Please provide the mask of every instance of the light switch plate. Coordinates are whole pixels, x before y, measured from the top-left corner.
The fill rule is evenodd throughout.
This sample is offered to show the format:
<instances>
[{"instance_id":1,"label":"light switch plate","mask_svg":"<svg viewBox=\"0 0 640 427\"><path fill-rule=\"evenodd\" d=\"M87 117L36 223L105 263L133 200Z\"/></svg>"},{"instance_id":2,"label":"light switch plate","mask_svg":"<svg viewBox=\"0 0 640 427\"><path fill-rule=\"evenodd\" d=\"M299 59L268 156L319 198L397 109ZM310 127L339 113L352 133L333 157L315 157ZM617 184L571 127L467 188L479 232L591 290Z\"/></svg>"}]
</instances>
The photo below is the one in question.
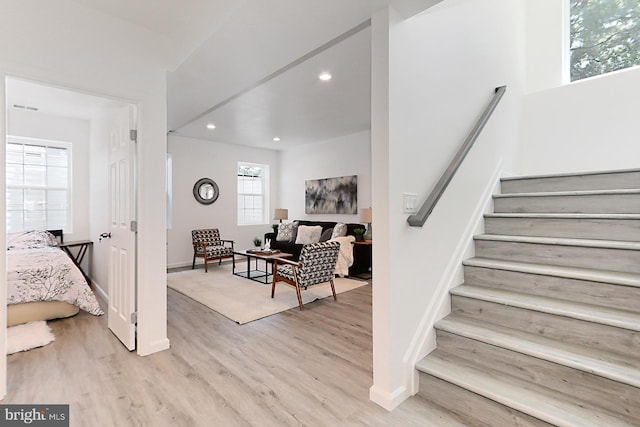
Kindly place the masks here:
<instances>
[{"instance_id":1,"label":"light switch plate","mask_svg":"<svg viewBox=\"0 0 640 427\"><path fill-rule=\"evenodd\" d=\"M408 193L403 193L403 213L406 214L415 214L417 211L417 196L416 194Z\"/></svg>"}]
</instances>

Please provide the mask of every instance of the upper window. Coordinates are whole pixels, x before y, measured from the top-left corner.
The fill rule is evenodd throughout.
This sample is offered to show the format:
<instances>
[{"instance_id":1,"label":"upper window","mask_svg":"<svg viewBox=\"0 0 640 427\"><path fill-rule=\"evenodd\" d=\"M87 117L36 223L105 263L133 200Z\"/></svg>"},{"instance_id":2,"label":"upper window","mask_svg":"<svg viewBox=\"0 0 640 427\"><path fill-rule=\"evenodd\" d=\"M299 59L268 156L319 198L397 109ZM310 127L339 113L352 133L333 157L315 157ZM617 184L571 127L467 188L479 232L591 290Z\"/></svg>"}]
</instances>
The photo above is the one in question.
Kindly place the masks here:
<instances>
[{"instance_id":1,"label":"upper window","mask_svg":"<svg viewBox=\"0 0 640 427\"><path fill-rule=\"evenodd\" d=\"M640 64L640 2L636 0L570 0L570 49L571 53L570 66L571 81L578 80L626 68Z\"/></svg>"},{"instance_id":2,"label":"upper window","mask_svg":"<svg viewBox=\"0 0 640 427\"><path fill-rule=\"evenodd\" d=\"M247 163L238 163L238 170L237 174L238 184L238 225L243 225L264 224L268 223L267 215L268 209L267 203L268 183L268 165L264 165Z\"/></svg>"},{"instance_id":3,"label":"upper window","mask_svg":"<svg viewBox=\"0 0 640 427\"><path fill-rule=\"evenodd\" d=\"M69 234L70 231L70 189L71 165L71 147L70 143L44 141L14 137L8 137L6 153L6 204L7 232L31 230L62 229Z\"/></svg>"}]
</instances>

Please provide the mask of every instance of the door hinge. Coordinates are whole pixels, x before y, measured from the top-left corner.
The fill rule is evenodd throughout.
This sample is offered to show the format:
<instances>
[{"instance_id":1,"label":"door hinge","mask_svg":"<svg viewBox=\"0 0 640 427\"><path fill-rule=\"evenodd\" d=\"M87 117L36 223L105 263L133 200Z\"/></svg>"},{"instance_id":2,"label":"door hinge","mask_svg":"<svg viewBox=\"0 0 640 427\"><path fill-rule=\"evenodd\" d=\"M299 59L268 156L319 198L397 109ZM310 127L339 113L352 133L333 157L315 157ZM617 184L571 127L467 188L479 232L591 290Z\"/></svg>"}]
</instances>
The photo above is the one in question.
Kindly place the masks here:
<instances>
[{"instance_id":1,"label":"door hinge","mask_svg":"<svg viewBox=\"0 0 640 427\"><path fill-rule=\"evenodd\" d=\"M138 230L137 221L131 221L130 224L130 231L138 233L137 232Z\"/></svg>"},{"instance_id":2,"label":"door hinge","mask_svg":"<svg viewBox=\"0 0 640 427\"><path fill-rule=\"evenodd\" d=\"M131 312L131 324L137 324L137 312L133 312L132 314Z\"/></svg>"},{"instance_id":3,"label":"door hinge","mask_svg":"<svg viewBox=\"0 0 640 427\"><path fill-rule=\"evenodd\" d=\"M137 142L137 130L132 129L131 131L130 129L130 140L136 142Z\"/></svg>"}]
</instances>

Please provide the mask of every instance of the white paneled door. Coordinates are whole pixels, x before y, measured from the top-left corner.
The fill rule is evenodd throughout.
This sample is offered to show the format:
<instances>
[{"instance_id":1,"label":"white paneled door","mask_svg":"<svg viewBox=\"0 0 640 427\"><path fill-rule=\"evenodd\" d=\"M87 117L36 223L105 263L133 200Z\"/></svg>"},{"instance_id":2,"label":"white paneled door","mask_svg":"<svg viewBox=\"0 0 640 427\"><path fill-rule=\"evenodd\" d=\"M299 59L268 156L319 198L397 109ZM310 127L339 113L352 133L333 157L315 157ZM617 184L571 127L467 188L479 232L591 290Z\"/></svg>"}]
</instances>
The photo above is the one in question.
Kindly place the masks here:
<instances>
[{"instance_id":1,"label":"white paneled door","mask_svg":"<svg viewBox=\"0 0 640 427\"><path fill-rule=\"evenodd\" d=\"M136 263L136 226L135 159L136 147L134 127L135 123L135 106L126 106L119 111L111 129L109 167L110 227L109 234L109 299L108 322L109 329L116 335L129 350L134 350L136 343L136 321L135 317L136 307Z\"/></svg>"}]
</instances>

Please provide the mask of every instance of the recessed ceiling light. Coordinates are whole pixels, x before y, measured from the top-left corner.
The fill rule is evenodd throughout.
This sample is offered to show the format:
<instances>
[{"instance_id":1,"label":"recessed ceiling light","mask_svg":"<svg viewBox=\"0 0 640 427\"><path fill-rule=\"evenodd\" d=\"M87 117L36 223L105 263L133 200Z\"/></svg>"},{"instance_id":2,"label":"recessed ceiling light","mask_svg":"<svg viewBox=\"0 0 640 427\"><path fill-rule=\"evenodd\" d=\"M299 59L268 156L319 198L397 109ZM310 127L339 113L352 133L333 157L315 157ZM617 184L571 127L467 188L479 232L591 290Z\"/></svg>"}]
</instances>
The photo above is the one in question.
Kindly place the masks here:
<instances>
[{"instance_id":1,"label":"recessed ceiling light","mask_svg":"<svg viewBox=\"0 0 640 427\"><path fill-rule=\"evenodd\" d=\"M331 79L332 77L332 75L328 72L321 72L323 73L319 74L318 78L323 81L327 81Z\"/></svg>"},{"instance_id":2,"label":"recessed ceiling light","mask_svg":"<svg viewBox=\"0 0 640 427\"><path fill-rule=\"evenodd\" d=\"M277 142L280 141L280 138L278 137L275 137L274 136L273 141Z\"/></svg>"},{"instance_id":3,"label":"recessed ceiling light","mask_svg":"<svg viewBox=\"0 0 640 427\"><path fill-rule=\"evenodd\" d=\"M209 129L214 129L216 128L215 124L211 123L209 123L205 126Z\"/></svg>"}]
</instances>

